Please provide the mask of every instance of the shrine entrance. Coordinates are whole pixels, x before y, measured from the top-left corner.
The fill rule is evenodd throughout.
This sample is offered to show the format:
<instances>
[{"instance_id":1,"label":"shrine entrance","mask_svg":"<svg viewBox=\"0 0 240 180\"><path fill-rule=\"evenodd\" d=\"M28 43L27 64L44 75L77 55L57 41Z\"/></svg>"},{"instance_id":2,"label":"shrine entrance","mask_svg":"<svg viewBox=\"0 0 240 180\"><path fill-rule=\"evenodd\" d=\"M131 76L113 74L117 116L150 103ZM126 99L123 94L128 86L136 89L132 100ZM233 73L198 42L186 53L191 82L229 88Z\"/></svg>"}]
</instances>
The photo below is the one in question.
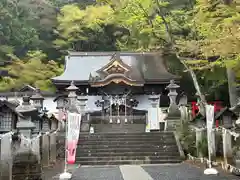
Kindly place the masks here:
<instances>
[{"instance_id":1,"label":"shrine entrance","mask_svg":"<svg viewBox=\"0 0 240 180\"><path fill-rule=\"evenodd\" d=\"M95 112L90 115L91 126L94 128L95 132L112 132L110 133L119 132L126 132L124 133L133 132L145 132L146 120L147 115L147 111L142 110L138 110L135 108L137 104L136 100L129 98L128 99L126 95L124 96L119 96L117 95L113 97L108 95L108 99L103 100L101 104L102 108L102 111Z\"/></svg>"}]
</instances>

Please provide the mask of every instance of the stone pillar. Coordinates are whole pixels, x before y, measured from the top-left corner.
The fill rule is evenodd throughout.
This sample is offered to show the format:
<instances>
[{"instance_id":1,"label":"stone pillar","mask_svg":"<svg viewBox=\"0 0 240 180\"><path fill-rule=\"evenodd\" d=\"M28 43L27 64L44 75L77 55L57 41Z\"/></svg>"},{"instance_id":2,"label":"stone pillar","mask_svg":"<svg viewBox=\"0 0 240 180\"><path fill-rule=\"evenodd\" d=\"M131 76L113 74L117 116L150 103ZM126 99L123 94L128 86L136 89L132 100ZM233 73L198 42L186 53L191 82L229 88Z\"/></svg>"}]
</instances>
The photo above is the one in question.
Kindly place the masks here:
<instances>
[{"instance_id":1,"label":"stone pillar","mask_svg":"<svg viewBox=\"0 0 240 180\"><path fill-rule=\"evenodd\" d=\"M187 107L183 105L179 107L179 109L181 113L181 121L182 123L187 122L189 122L189 113L188 115L189 111L188 113L188 107Z\"/></svg>"},{"instance_id":2,"label":"stone pillar","mask_svg":"<svg viewBox=\"0 0 240 180\"><path fill-rule=\"evenodd\" d=\"M51 119L51 131L53 131L57 130L58 126L58 120L54 117L52 118Z\"/></svg>"},{"instance_id":3,"label":"stone pillar","mask_svg":"<svg viewBox=\"0 0 240 180\"><path fill-rule=\"evenodd\" d=\"M37 138L36 136L32 142L32 150L35 155L36 153L36 157L37 156L40 163L41 159L41 153L40 148L41 150L41 143L40 145L41 139L41 137L39 137Z\"/></svg>"},{"instance_id":4,"label":"stone pillar","mask_svg":"<svg viewBox=\"0 0 240 180\"><path fill-rule=\"evenodd\" d=\"M41 147L42 153L41 162L43 167L45 167L49 166L50 160L50 147L49 136L48 134L44 134L43 136L42 134Z\"/></svg>"},{"instance_id":5,"label":"stone pillar","mask_svg":"<svg viewBox=\"0 0 240 180\"><path fill-rule=\"evenodd\" d=\"M232 144L232 138L231 134L226 130L224 128L222 132L223 148L224 162L227 164L231 164L233 163L233 159Z\"/></svg>"},{"instance_id":6,"label":"stone pillar","mask_svg":"<svg viewBox=\"0 0 240 180\"><path fill-rule=\"evenodd\" d=\"M87 101L88 101L87 97L82 94L79 98L78 100L79 102L80 111L82 115L81 128L81 132L88 132L90 131L90 127L89 116L91 114L86 113L86 109Z\"/></svg>"},{"instance_id":7,"label":"stone pillar","mask_svg":"<svg viewBox=\"0 0 240 180\"><path fill-rule=\"evenodd\" d=\"M196 142L197 156L201 158L202 156L203 158L203 155L201 149L199 148L199 144L202 143L203 137L203 129L201 128L197 128L195 129L196 135Z\"/></svg>"},{"instance_id":8,"label":"stone pillar","mask_svg":"<svg viewBox=\"0 0 240 180\"><path fill-rule=\"evenodd\" d=\"M51 133L50 136L50 161L51 163L55 163L56 161L57 154L56 141L56 133L54 132L55 133Z\"/></svg>"},{"instance_id":9,"label":"stone pillar","mask_svg":"<svg viewBox=\"0 0 240 180\"><path fill-rule=\"evenodd\" d=\"M213 129L209 132L210 136L210 141L211 143L210 144L213 146L209 147L209 143L208 144L208 148L210 148L211 156L211 160L214 161L216 160L216 142L215 137L216 139L215 135L215 131Z\"/></svg>"},{"instance_id":10,"label":"stone pillar","mask_svg":"<svg viewBox=\"0 0 240 180\"><path fill-rule=\"evenodd\" d=\"M12 135L9 133L6 134L0 137L0 179L3 180L12 180Z\"/></svg>"},{"instance_id":11,"label":"stone pillar","mask_svg":"<svg viewBox=\"0 0 240 180\"><path fill-rule=\"evenodd\" d=\"M168 115L169 119L171 117L175 118L175 117L179 118L181 115L180 111L176 102L176 98L178 94L176 90L180 87L179 85L175 84L174 80L171 80L169 85L165 88L168 90L169 90L169 91L168 95L170 100L170 104L168 110Z\"/></svg>"}]
</instances>

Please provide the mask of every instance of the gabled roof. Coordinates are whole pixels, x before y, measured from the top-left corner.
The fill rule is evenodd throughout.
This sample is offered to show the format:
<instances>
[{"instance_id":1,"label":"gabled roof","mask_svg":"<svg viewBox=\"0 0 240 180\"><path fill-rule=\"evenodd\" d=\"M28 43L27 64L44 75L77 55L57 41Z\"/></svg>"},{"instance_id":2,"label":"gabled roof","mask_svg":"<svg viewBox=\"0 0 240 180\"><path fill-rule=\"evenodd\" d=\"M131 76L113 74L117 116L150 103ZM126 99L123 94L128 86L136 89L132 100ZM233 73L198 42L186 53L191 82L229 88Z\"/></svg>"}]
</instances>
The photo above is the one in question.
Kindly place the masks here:
<instances>
[{"instance_id":1,"label":"gabled roof","mask_svg":"<svg viewBox=\"0 0 240 180\"><path fill-rule=\"evenodd\" d=\"M6 106L8 108L12 111L19 116L23 117L21 116L24 116L20 113L16 111L16 104L14 104L6 100L0 100L0 107Z\"/></svg>"},{"instance_id":2,"label":"gabled roof","mask_svg":"<svg viewBox=\"0 0 240 180\"><path fill-rule=\"evenodd\" d=\"M20 90L19 88L19 92L24 92L28 91L33 92L37 89L36 88L30 85L24 85Z\"/></svg>"},{"instance_id":3,"label":"gabled roof","mask_svg":"<svg viewBox=\"0 0 240 180\"><path fill-rule=\"evenodd\" d=\"M116 52L70 52L68 56L66 56L65 61L65 70L63 74L57 77L52 78L52 81L56 84L65 84L74 81L76 85L85 84L89 84L89 78L90 74L95 72L107 65L112 57ZM142 53L122 52L118 52L122 62L128 66L137 69L142 77L146 83L152 83L156 84L167 83L172 79L179 79L179 77L172 74L168 72L164 64L164 61L160 53L148 53L150 52Z\"/></svg>"}]
</instances>

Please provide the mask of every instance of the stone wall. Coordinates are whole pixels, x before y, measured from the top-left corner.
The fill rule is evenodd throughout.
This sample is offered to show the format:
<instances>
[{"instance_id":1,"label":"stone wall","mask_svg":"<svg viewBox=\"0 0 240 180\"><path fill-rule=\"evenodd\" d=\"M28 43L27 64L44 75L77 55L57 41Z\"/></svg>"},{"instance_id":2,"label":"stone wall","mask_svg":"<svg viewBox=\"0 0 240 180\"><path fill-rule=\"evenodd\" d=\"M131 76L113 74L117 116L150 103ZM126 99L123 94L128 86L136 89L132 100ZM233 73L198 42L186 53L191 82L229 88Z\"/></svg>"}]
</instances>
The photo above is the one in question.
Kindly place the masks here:
<instances>
[{"instance_id":1,"label":"stone wall","mask_svg":"<svg viewBox=\"0 0 240 180\"><path fill-rule=\"evenodd\" d=\"M35 136L31 140L19 135L14 135L14 136L10 133L1 137L0 142L0 180L23 180L27 179L42 180L42 168L47 167L55 163L57 158L57 138L58 134L55 132L52 132L41 135Z\"/></svg>"}]
</instances>

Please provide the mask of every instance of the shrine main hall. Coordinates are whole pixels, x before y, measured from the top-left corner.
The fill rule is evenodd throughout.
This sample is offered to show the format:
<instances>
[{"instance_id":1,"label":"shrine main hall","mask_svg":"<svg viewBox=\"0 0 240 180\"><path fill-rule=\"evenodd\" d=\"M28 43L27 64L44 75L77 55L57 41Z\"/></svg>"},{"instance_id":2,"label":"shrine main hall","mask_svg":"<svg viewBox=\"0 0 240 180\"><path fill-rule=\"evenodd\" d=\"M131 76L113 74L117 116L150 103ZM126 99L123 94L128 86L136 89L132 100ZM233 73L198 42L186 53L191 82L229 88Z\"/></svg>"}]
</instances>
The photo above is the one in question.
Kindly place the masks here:
<instances>
[{"instance_id":1,"label":"shrine main hall","mask_svg":"<svg viewBox=\"0 0 240 180\"><path fill-rule=\"evenodd\" d=\"M169 91L169 82L171 87L175 87L174 91L180 87L176 84L179 80L179 77L169 72L166 67L164 59L160 53L154 52L136 53L138 52L69 52L68 56L65 57L65 67L64 71L60 76L52 78L52 81L56 87L58 96L56 99L59 109L61 103L66 96L66 88L72 83L73 86L78 88L76 90L79 97L85 97L86 103L85 112L88 112L91 125L95 128L95 132L132 132L145 132L150 115L155 113L150 113L150 109L154 106L156 111L158 111L160 107L169 107L169 99L168 95Z\"/></svg>"}]
</instances>

